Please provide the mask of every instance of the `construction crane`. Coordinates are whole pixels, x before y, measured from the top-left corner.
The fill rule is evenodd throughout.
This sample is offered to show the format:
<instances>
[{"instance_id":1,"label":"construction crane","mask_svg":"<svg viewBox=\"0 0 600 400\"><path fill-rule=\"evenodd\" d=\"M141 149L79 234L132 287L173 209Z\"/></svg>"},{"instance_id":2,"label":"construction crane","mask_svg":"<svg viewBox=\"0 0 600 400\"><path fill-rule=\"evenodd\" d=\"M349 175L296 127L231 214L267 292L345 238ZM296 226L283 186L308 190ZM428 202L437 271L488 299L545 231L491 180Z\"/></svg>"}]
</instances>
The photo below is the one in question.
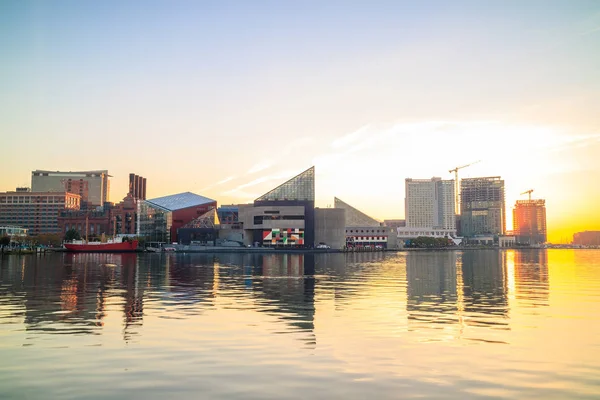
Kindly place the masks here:
<instances>
[{"instance_id":1,"label":"construction crane","mask_svg":"<svg viewBox=\"0 0 600 400\"><path fill-rule=\"evenodd\" d=\"M520 195L528 194L529 199L531 202L531 194L534 190L532 189L530 189L524 192L520 193Z\"/></svg>"},{"instance_id":2,"label":"construction crane","mask_svg":"<svg viewBox=\"0 0 600 400\"><path fill-rule=\"evenodd\" d=\"M459 187L458 172L459 170L473 165L480 162L482 160L478 160L476 161L462 166L456 167L453 169L449 170L449 173L454 173L455 175L455 214L458 215L459 213Z\"/></svg>"}]
</instances>

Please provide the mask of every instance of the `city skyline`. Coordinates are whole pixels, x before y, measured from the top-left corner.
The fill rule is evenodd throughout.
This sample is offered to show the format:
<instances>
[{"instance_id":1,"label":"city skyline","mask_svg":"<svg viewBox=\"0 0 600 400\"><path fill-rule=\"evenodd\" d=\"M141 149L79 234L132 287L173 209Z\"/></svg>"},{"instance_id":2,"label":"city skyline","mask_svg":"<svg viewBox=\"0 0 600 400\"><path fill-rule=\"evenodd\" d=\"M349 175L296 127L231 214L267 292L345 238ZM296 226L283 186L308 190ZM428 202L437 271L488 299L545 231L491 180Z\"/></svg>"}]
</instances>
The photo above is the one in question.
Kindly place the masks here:
<instances>
[{"instance_id":1,"label":"city skyline","mask_svg":"<svg viewBox=\"0 0 600 400\"><path fill-rule=\"evenodd\" d=\"M570 241L574 232L600 228L600 214L595 207L600 194L600 165L599 68L600 3L585 1L561 2L431 2L417 4L396 2L350 3L288 2L284 4L231 2L170 4L152 3L53 4L21 2L0 4L0 36L6 60L0 68L0 128L3 144L0 190L7 191L28 182L31 170L78 170L108 169L113 177L110 200L117 203L127 192L128 172L136 170L149 179L148 198L189 191L218 200L219 204L248 202L308 166L316 165L316 206L332 205L335 195L380 220L404 216L404 179L408 177L453 179L450 169L477 160L483 161L459 172L460 178L499 176L506 182L506 226L512 226L512 208L522 192L534 188L533 198L546 199L549 242Z\"/></svg>"}]
</instances>

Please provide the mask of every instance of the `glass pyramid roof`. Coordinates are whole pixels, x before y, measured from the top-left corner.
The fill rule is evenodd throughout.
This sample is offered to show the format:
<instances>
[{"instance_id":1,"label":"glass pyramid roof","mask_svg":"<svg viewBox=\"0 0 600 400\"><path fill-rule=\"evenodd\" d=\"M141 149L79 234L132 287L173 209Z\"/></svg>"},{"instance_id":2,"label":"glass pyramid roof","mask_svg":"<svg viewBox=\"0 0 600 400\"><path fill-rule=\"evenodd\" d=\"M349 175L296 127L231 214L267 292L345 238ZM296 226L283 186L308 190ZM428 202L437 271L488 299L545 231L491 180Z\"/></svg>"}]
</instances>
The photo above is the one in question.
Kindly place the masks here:
<instances>
[{"instance_id":1,"label":"glass pyramid roof","mask_svg":"<svg viewBox=\"0 0 600 400\"><path fill-rule=\"evenodd\" d=\"M191 221L187 224L182 227L184 228L214 228L221 224L216 209L211 209L211 210Z\"/></svg>"},{"instance_id":2,"label":"glass pyramid roof","mask_svg":"<svg viewBox=\"0 0 600 400\"><path fill-rule=\"evenodd\" d=\"M287 200L306 201L314 201L315 197L315 177L314 166L313 166L272 190L256 199L255 201L283 201Z\"/></svg>"},{"instance_id":3,"label":"glass pyramid roof","mask_svg":"<svg viewBox=\"0 0 600 400\"><path fill-rule=\"evenodd\" d=\"M146 200L146 202L152 205L157 206L169 211L175 211L181 209L205 204L215 202L215 200L189 192L182 193Z\"/></svg>"}]
</instances>

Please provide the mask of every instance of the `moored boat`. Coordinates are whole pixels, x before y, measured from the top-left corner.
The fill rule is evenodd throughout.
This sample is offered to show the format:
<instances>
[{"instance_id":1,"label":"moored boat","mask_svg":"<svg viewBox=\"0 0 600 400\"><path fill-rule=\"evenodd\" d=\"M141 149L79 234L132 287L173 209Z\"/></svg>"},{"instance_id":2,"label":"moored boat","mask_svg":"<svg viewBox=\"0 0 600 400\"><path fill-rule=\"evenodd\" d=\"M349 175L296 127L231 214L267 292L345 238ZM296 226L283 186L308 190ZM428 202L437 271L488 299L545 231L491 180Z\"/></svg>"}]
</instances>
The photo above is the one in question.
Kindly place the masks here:
<instances>
[{"instance_id":1,"label":"moored boat","mask_svg":"<svg viewBox=\"0 0 600 400\"><path fill-rule=\"evenodd\" d=\"M120 237L104 242L97 242L75 241L68 243L64 243L64 247L70 252L134 252L137 250L138 240L127 240L123 241Z\"/></svg>"}]
</instances>

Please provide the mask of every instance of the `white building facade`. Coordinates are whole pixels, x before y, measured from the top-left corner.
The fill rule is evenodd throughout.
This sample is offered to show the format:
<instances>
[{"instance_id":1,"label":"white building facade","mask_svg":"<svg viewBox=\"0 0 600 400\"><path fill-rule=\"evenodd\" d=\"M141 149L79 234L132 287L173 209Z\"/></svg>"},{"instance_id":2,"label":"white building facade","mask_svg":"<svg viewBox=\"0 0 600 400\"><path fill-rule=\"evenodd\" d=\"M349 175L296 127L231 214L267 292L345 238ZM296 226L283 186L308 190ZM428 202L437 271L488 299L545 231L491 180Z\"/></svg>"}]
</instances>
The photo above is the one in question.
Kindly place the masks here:
<instances>
[{"instance_id":1,"label":"white building facade","mask_svg":"<svg viewBox=\"0 0 600 400\"><path fill-rule=\"evenodd\" d=\"M453 180L444 180L435 177L428 180L407 178L405 181L405 191L406 195L405 202L406 228L431 228L449 230L456 230L455 203L455 192Z\"/></svg>"},{"instance_id":2,"label":"white building facade","mask_svg":"<svg viewBox=\"0 0 600 400\"><path fill-rule=\"evenodd\" d=\"M406 178L405 183L405 210L406 226L397 228L398 239L401 241L419 237L450 238L456 238L455 193L454 181L436 177L429 179L416 179Z\"/></svg>"}]
</instances>

